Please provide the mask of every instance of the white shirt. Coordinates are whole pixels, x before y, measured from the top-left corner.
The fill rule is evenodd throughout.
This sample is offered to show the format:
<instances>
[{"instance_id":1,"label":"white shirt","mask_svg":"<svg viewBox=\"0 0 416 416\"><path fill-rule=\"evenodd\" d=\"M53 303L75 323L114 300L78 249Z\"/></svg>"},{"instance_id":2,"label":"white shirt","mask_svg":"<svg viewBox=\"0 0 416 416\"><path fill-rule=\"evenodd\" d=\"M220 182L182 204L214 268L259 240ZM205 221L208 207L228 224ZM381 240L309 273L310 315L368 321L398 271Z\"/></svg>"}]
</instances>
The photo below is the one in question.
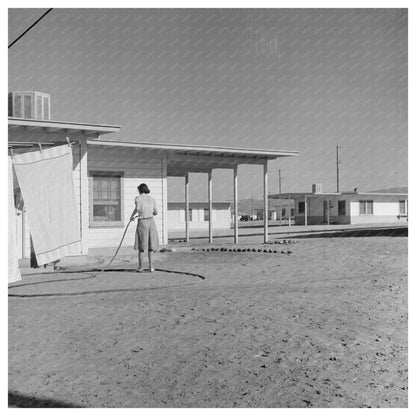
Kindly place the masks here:
<instances>
[{"instance_id":1,"label":"white shirt","mask_svg":"<svg viewBox=\"0 0 416 416\"><path fill-rule=\"evenodd\" d=\"M146 218L153 217L153 215L157 215L158 213L156 205L156 202L154 198L147 194L141 194L135 197L135 202L137 213L138 211L139 218Z\"/></svg>"}]
</instances>

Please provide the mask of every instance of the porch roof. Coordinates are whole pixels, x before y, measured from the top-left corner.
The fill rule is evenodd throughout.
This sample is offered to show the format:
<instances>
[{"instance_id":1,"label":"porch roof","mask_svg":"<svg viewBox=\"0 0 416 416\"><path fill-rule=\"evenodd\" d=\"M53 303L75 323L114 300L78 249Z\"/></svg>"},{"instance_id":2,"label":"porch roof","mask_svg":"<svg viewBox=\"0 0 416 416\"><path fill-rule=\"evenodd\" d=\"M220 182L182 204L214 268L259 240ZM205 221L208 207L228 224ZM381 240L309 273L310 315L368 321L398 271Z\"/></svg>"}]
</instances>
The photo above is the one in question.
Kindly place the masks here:
<instances>
[{"instance_id":1,"label":"porch roof","mask_svg":"<svg viewBox=\"0 0 416 416\"><path fill-rule=\"evenodd\" d=\"M208 172L214 169L225 168L223 169L233 168L240 164L262 164L268 160L273 160L282 157L298 156L300 152L294 151L285 151L258 149L236 148L216 146L189 145L141 142L124 142L118 141L90 139L87 143L92 146L105 146L129 148L141 150L145 152L157 152L167 156L167 176L184 176L190 172Z\"/></svg>"},{"instance_id":2,"label":"porch roof","mask_svg":"<svg viewBox=\"0 0 416 416\"><path fill-rule=\"evenodd\" d=\"M121 126L85 123L48 120L29 119L25 118L9 117L8 120L8 125L10 129L15 129L24 127L33 130L38 130L43 129L48 132L65 131L72 133L78 132L82 132L87 136L98 136L103 134L116 133L120 132Z\"/></svg>"}]
</instances>

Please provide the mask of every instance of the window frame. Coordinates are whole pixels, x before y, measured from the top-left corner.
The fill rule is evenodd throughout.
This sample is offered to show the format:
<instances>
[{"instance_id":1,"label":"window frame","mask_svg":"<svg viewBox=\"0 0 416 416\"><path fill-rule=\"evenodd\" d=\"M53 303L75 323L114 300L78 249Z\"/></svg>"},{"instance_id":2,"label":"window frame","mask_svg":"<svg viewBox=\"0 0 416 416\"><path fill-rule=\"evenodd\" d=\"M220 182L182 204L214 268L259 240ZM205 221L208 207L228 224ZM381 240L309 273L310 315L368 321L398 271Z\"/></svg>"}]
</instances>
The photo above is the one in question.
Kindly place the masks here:
<instances>
[{"instance_id":1,"label":"window frame","mask_svg":"<svg viewBox=\"0 0 416 416\"><path fill-rule=\"evenodd\" d=\"M374 201L372 200L359 200L359 215L361 216L365 216L374 215ZM364 211L365 212L361 213L361 205L363 202L364 206ZM368 209L371 202L371 214Z\"/></svg>"},{"instance_id":2,"label":"window frame","mask_svg":"<svg viewBox=\"0 0 416 416\"><path fill-rule=\"evenodd\" d=\"M346 201L345 199L343 200L338 200L338 216L346 216ZM341 202L344 206L343 205L343 210L340 209L340 206Z\"/></svg>"},{"instance_id":3,"label":"window frame","mask_svg":"<svg viewBox=\"0 0 416 416\"><path fill-rule=\"evenodd\" d=\"M209 208L203 208L203 222L209 222Z\"/></svg>"},{"instance_id":4,"label":"window frame","mask_svg":"<svg viewBox=\"0 0 416 416\"><path fill-rule=\"evenodd\" d=\"M90 228L120 228L124 227L124 172L120 171L108 170L101 169L96 171L88 171L89 189L89 224ZM94 207L94 192L93 185L94 177L116 177L120 179L120 221L94 221L93 209Z\"/></svg>"},{"instance_id":5,"label":"window frame","mask_svg":"<svg viewBox=\"0 0 416 416\"><path fill-rule=\"evenodd\" d=\"M407 215L406 199L402 200L399 200L399 215ZM401 210L403 206L403 213Z\"/></svg>"}]
</instances>

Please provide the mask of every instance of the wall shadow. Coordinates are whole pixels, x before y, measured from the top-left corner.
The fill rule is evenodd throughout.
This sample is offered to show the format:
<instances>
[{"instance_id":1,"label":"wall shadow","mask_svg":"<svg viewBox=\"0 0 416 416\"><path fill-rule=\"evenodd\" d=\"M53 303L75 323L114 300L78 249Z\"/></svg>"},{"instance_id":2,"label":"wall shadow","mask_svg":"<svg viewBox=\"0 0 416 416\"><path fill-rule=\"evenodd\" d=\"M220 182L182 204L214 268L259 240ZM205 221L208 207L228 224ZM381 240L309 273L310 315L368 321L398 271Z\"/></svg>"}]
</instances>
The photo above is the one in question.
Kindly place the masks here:
<instances>
[{"instance_id":1,"label":"wall shadow","mask_svg":"<svg viewBox=\"0 0 416 416\"><path fill-rule=\"evenodd\" d=\"M8 407L19 408L82 408L83 406L78 405L71 403L58 400L51 399L45 398L39 398L19 393L13 392L8 392Z\"/></svg>"},{"instance_id":2,"label":"wall shadow","mask_svg":"<svg viewBox=\"0 0 416 416\"><path fill-rule=\"evenodd\" d=\"M293 235L293 238L324 238L347 237L407 237L408 235L408 227L392 227L394 228L382 229L363 229L335 231L330 231L326 232L316 233L299 234Z\"/></svg>"}]
</instances>

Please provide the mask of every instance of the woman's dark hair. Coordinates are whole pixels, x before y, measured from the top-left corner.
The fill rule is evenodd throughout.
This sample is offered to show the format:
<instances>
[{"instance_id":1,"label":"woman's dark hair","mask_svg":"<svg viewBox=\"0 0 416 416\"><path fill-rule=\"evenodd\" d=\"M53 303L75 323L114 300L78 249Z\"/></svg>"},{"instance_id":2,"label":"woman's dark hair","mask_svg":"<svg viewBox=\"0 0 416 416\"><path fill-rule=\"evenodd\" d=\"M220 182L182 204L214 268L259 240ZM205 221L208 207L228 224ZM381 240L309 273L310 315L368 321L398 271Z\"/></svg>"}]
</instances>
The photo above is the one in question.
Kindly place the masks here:
<instances>
[{"instance_id":1,"label":"woman's dark hair","mask_svg":"<svg viewBox=\"0 0 416 416\"><path fill-rule=\"evenodd\" d=\"M149 188L148 188L147 184L143 183L139 185L138 188L137 188L140 194L144 193L145 194L149 194L150 192Z\"/></svg>"}]
</instances>

